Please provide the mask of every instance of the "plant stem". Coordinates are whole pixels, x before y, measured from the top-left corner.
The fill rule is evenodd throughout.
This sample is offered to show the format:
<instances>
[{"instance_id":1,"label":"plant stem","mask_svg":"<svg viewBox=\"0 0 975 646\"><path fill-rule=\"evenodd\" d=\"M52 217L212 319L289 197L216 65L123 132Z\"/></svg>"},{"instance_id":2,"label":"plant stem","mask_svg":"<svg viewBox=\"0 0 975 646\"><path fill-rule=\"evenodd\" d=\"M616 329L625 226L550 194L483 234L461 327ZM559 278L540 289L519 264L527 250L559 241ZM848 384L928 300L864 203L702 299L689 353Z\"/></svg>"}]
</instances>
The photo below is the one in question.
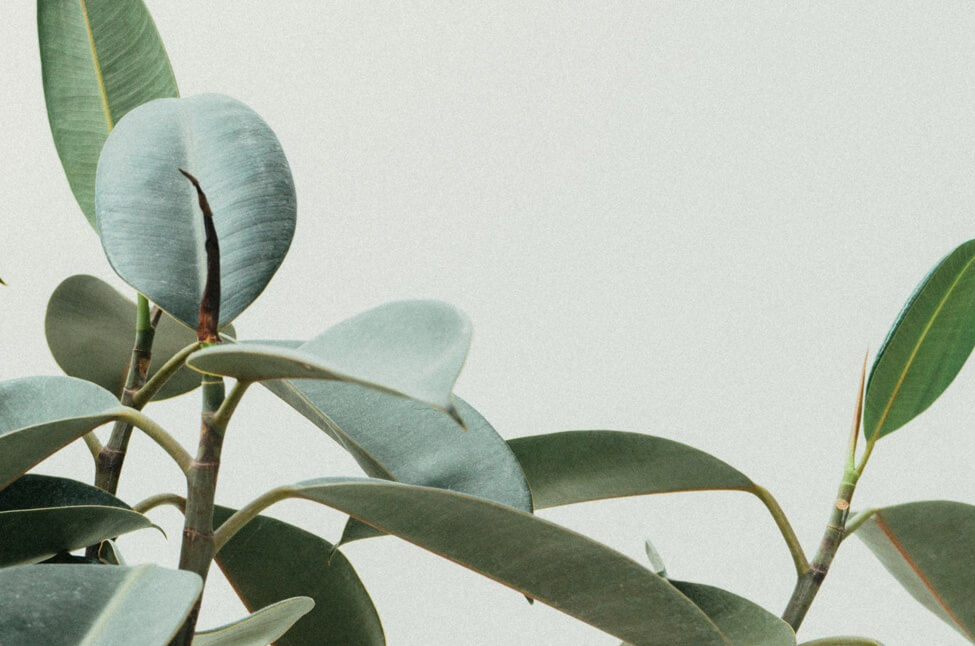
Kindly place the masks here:
<instances>
[{"instance_id":1,"label":"plant stem","mask_svg":"<svg viewBox=\"0 0 975 646\"><path fill-rule=\"evenodd\" d=\"M758 497L767 508L776 524L786 543L792 557L798 578L804 576L810 568L807 558L793 529L782 509L769 491L759 485L755 485L751 492Z\"/></svg>"},{"instance_id":2,"label":"plant stem","mask_svg":"<svg viewBox=\"0 0 975 646\"><path fill-rule=\"evenodd\" d=\"M147 298L139 293L137 307L136 336L125 384L120 397L120 403L125 406L132 406L135 394L146 381L151 359L151 351L155 329L162 312L158 309L151 313ZM132 425L121 419L115 423L108 443L102 447L96 460L96 470L95 485L100 488L114 495L117 491L118 483L132 429Z\"/></svg>"},{"instance_id":3,"label":"plant stem","mask_svg":"<svg viewBox=\"0 0 975 646\"><path fill-rule=\"evenodd\" d=\"M202 384L203 402L200 441L196 459L192 461L187 473L187 494L183 535L179 565L180 569L195 572L205 581L216 550L213 527L213 517L216 487L223 441L228 422L250 382L238 382L226 396L223 379L212 375L204 375ZM191 643L200 607L199 598L172 645L187 646Z\"/></svg>"},{"instance_id":4,"label":"plant stem","mask_svg":"<svg viewBox=\"0 0 975 646\"><path fill-rule=\"evenodd\" d=\"M294 490L287 486L280 486L263 494L235 512L215 531L215 547L217 552L242 528L261 513L266 508L278 502L295 496Z\"/></svg>"},{"instance_id":5,"label":"plant stem","mask_svg":"<svg viewBox=\"0 0 975 646\"><path fill-rule=\"evenodd\" d=\"M171 457L186 475L192 464L192 459L188 452L167 432L154 421L139 411L128 407L120 409L116 416L118 420L123 421L130 429L133 425L141 430Z\"/></svg>"},{"instance_id":6,"label":"plant stem","mask_svg":"<svg viewBox=\"0 0 975 646\"><path fill-rule=\"evenodd\" d=\"M157 393L174 374L184 365L187 358L201 346L198 341L185 347L172 357L151 377L143 385L132 397L132 407L141 410Z\"/></svg>"}]
</instances>

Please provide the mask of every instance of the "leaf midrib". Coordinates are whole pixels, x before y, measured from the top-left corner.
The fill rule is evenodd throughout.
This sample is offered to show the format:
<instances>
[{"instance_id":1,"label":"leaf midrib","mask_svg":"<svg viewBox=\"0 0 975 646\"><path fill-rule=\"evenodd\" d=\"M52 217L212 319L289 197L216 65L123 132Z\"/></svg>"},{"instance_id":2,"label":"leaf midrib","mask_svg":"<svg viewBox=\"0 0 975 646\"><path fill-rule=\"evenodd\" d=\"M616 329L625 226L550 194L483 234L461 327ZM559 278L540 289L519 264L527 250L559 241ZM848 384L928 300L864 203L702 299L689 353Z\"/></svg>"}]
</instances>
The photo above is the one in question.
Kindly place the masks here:
<instances>
[{"instance_id":1,"label":"leaf midrib","mask_svg":"<svg viewBox=\"0 0 975 646\"><path fill-rule=\"evenodd\" d=\"M114 125L110 110L108 98L99 57L97 51L87 9L86 0L79 0L82 14L89 43L98 88L100 95L108 133L112 132Z\"/></svg>"}]
</instances>

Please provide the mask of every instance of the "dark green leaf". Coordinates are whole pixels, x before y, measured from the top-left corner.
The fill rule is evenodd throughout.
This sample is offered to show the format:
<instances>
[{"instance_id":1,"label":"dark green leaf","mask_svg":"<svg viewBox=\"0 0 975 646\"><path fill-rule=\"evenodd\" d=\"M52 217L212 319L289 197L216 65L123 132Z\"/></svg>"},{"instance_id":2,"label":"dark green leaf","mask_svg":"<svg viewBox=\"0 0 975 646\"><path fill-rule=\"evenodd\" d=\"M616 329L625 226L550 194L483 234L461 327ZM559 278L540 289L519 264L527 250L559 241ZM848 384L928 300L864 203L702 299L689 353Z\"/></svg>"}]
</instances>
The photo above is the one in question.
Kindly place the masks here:
<instances>
[{"instance_id":1,"label":"dark green leaf","mask_svg":"<svg viewBox=\"0 0 975 646\"><path fill-rule=\"evenodd\" d=\"M277 640L289 630L297 620L308 613L316 605L310 597L294 597L268 606L238 621L210 630L198 632L194 635L192 646L265 646Z\"/></svg>"},{"instance_id":2,"label":"dark green leaf","mask_svg":"<svg viewBox=\"0 0 975 646\"><path fill-rule=\"evenodd\" d=\"M600 430L588 431L570 431L511 439L509 444L521 464L529 483L536 509L607 498L677 491L725 489L753 490L754 485L746 476L724 462L702 451L668 439L635 433Z\"/></svg>"},{"instance_id":3,"label":"dark green leaf","mask_svg":"<svg viewBox=\"0 0 975 646\"><path fill-rule=\"evenodd\" d=\"M972 542L975 535L975 506L949 501L925 501L903 504L879 509L855 532L873 552L887 569L915 599L971 641L975 642L975 562L972 558Z\"/></svg>"},{"instance_id":4,"label":"dark green leaf","mask_svg":"<svg viewBox=\"0 0 975 646\"><path fill-rule=\"evenodd\" d=\"M380 645L385 643L381 622L370 598L352 566L342 553L336 552L329 561L332 545L319 537L284 522L260 515L246 525L230 539L216 555L216 562L249 610L255 610L294 596L307 596L315 600L315 607L275 643L284 646L302 646L306 644L343 644ZM233 513L233 509L217 506L213 523L219 526Z\"/></svg>"},{"instance_id":5,"label":"dark green leaf","mask_svg":"<svg viewBox=\"0 0 975 646\"><path fill-rule=\"evenodd\" d=\"M864 403L864 433L867 440L881 437L898 429L930 406L944 391L955 377L975 346L975 239L961 245L943 259L920 283L901 312L876 357L868 381Z\"/></svg>"},{"instance_id":6,"label":"dark green leaf","mask_svg":"<svg viewBox=\"0 0 975 646\"><path fill-rule=\"evenodd\" d=\"M178 99L158 99L133 110L115 127L102 149L96 180L96 208L98 231L110 264L126 282L189 327L196 330L206 274L203 219L195 189L179 171L184 168L198 179L211 207L220 247L221 277L220 327L229 323L259 296L287 254L295 226L296 204L291 172L278 140L264 121L247 106L226 96L210 94Z\"/></svg>"},{"instance_id":7,"label":"dark green leaf","mask_svg":"<svg viewBox=\"0 0 975 646\"><path fill-rule=\"evenodd\" d=\"M115 644L137 644L141 646L166 646L188 614L202 587L200 577L193 573L147 565L133 567L86 565L42 565L0 568L0 643L13 645L88 646Z\"/></svg>"},{"instance_id":8,"label":"dark green leaf","mask_svg":"<svg viewBox=\"0 0 975 646\"><path fill-rule=\"evenodd\" d=\"M731 646L796 646L796 635L787 623L758 605L733 593L708 585L671 580L671 583L706 613L727 637Z\"/></svg>"},{"instance_id":9,"label":"dark green leaf","mask_svg":"<svg viewBox=\"0 0 975 646\"><path fill-rule=\"evenodd\" d=\"M111 506L123 509L131 509L126 503L114 496L98 488L73 479L37 474L26 474L16 480L0 492L0 511L4 511L35 508L86 505Z\"/></svg>"},{"instance_id":10,"label":"dark green leaf","mask_svg":"<svg viewBox=\"0 0 975 646\"><path fill-rule=\"evenodd\" d=\"M85 0L81 2L37 0L37 15L43 85L49 120L55 144L72 190L87 219L95 226L94 196L96 167L101 148L112 128L130 110L152 99L178 96L176 82L163 44L149 13L141 0Z\"/></svg>"}]
</instances>

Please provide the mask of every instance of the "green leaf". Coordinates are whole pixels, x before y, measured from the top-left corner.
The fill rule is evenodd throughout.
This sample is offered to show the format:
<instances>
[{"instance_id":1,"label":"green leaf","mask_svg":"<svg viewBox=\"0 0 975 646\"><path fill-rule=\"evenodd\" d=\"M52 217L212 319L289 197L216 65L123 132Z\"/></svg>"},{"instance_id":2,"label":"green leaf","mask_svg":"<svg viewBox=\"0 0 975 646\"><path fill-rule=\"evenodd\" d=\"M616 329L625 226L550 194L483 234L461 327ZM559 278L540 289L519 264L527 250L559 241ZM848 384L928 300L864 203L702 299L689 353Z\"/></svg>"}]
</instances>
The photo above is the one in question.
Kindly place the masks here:
<instances>
[{"instance_id":1,"label":"green leaf","mask_svg":"<svg viewBox=\"0 0 975 646\"><path fill-rule=\"evenodd\" d=\"M94 428L112 419L120 409L118 401L110 392L90 382L72 377L36 376L0 382L0 490L5 487L42 460Z\"/></svg>"},{"instance_id":2,"label":"green leaf","mask_svg":"<svg viewBox=\"0 0 975 646\"><path fill-rule=\"evenodd\" d=\"M215 629L197 632L192 640L192 646L264 646L277 640L289 630L295 622L308 613L316 605L310 597L293 597L266 607L242 619Z\"/></svg>"},{"instance_id":3,"label":"green leaf","mask_svg":"<svg viewBox=\"0 0 975 646\"><path fill-rule=\"evenodd\" d=\"M135 335L136 305L105 282L88 275L75 275L64 280L52 294L47 307L45 330L50 351L65 374L91 381L116 394L120 394L126 377ZM164 313L160 319L154 335L150 377L175 354L196 340L196 333ZM199 386L202 376L196 371L183 367L165 384L153 400L161 400L188 392ZM231 336L237 334L231 325L224 331Z\"/></svg>"},{"instance_id":4,"label":"green leaf","mask_svg":"<svg viewBox=\"0 0 975 646\"><path fill-rule=\"evenodd\" d=\"M341 552L332 553L332 545L319 537L287 523L265 516L258 516L234 535L216 555L216 562L250 612L293 596L307 596L314 600L315 607L276 642L281 646L302 646L306 644L344 644L383 645L385 641L379 617L366 590L352 566ZM219 526L233 513L233 509L216 506L213 523Z\"/></svg>"},{"instance_id":5,"label":"green leaf","mask_svg":"<svg viewBox=\"0 0 975 646\"><path fill-rule=\"evenodd\" d=\"M213 346L195 354L188 364L201 371L251 381L281 379L319 379L347 381L366 385L425 402L449 412L453 411L451 391L466 358L471 339L471 325L466 316L448 304L436 301L402 301L382 305L339 323L313 339L294 348L278 344L244 343Z\"/></svg>"},{"instance_id":6,"label":"green leaf","mask_svg":"<svg viewBox=\"0 0 975 646\"><path fill-rule=\"evenodd\" d=\"M147 565L134 567L60 564L56 565L39 564L0 569L0 644L43 644L47 646L92 646L108 644L138 644L142 646L165 646L175 634L189 613L202 587L201 578L193 573Z\"/></svg>"},{"instance_id":7,"label":"green leaf","mask_svg":"<svg viewBox=\"0 0 975 646\"><path fill-rule=\"evenodd\" d=\"M37 0L37 17L43 85L49 120L55 144L71 188L89 223L95 227L95 173L100 151L110 131L125 114L139 105L153 99L178 96L176 83L164 46L148 11L141 0L85 0L78 2Z\"/></svg>"},{"instance_id":8,"label":"green leaf","mask_svg":"<svg viewBox=\"0 0 975 646\"><path fill-rule=\"evenodd\" d=\"M873 552L885 567L915 599L971 641L975 642L975 562L972 558L972 538L975 534L975 506L949 501L924 501L904 504L878 509L855 532Z\"/></svg>"},{"instance_id":9,"label":"green leaf","mask_svg":"<svg viewBox=\"0 0 975 646\"><path fill-rule=\"evenodd\" d=\"M796 646L796 637L794 631L787 623L758 605L744 598L722 589L707 585L671 580L670 582L708 615L727 637L731 646Z\"/></svg>"},{"instance_id":10,"label":"green leaf","mask_svg":"<svg viewBox=\"0 0 975 646\"><path fill-rule=\"evenodd\" d=\"M884 646L881 642L868 638L845 636L838 636L813 640L813 641L804 642L799 646Z\"/></svg>"},{"instance_id":11,"label":"green leaf","mask_svg":"<svg viewBox=\"0 0 975 646\"><path fill-rule=\"evenodd\" d=\"M614 497L693 490L733 489L751 491L755 485L744 475L724 462L697 449L668 439L635 433L603 430L569 431L513 439L508 442L522 466L529 483L536 509Z\"/></svg>"},{"instance_id":12,"label":"green leaf","mask_svg":"<svg viewBox=\"0 0 975 646\"><path fill-rule=\"evenodd\" d=\"M229 323L259 296L287 254L295 228L296 206L294 186L286 158L274 133L256 113L237 100L214 93L179 99L158 99L133 110L115 127L102 149L96 179L96 208L98 232L110 264L123 280L189 327L196 330L206 274L203 218L195 189L178 170L185 169L198 179L211 207L220 248L221 274L220 328Z\"/></svg>"},{"instance_id":13,"label":"green leaf","mask_svg":"<svg viewBox=\"0 0 975 646\"><path fill-rule=\"evenodd\" d=\"M590 539L525 512L482 499L440 489L377 480L328 478L303 482L293 486L294 494L329 506L473 570L622 639L645 646L687 644L698 646L730 643L701 610L665 580L634 561Z\"/></svg>"},{"instance_id":14,"label":"green leaf","mask_svg":"<svg viewBox=\"0 0 975 646\"><path fill-rule=\"evenodd\" d=\"M864 405L864 433L867 440L877 439L898 429L930 406L944 391L956 376L975 346L975 239L961 245L943 259L921 282L905 305L879 351L872 367L866 390Z\"/></svg>"},{"instance_id":15,"label":"green leaf","mask_svg":"<svg viewBox=\"0 0 975 646\"><path fill-rule=\"evenodd\" d=\"M0 563L0 567L41 561L59 553L78 549L129 532L154 526L145 516L129 509L125 503L111 495L87 484L65 478L28 474L18 479L0 492Z\"/></svg>"}]
</instances>

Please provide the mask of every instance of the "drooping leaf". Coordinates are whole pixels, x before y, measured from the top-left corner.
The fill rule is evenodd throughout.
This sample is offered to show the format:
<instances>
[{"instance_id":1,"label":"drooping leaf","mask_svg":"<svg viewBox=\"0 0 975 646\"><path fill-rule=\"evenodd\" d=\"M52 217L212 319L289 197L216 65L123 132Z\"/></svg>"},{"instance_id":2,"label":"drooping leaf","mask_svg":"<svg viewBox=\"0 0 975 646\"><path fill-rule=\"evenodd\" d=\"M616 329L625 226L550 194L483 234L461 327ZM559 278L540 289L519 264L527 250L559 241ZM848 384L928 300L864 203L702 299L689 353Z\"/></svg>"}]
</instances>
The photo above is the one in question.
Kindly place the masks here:
<instances>
[{"instance_id":1,"label":"drooping leaf","mask_svg":"<svg viewBox=\"0 0 975 646\"><path fill-rule=\"evenodd\" d=\"M527 513L475 497L439 489L378 480L325 478L303 482L291 487L297 495L336 508L387 533L392 534L489 577L626 641L647 646L685 644L729 644L725 637L706 615L668 582L636 562L588 538Z\"/></svg>"},{"instance_id":2,"label":"drooping leaf","mask_svg":"<svg viewBox=\"0 0 975 646\"><path fill-rule=\"evenodd\" d=\"M0 569L0 644L43 644L47 646L93 646L107 644L138 644L142 646L165 646L183 623L202 587L202 580L194 573L148 565L133 567L65 564L53 565L40 564Z\"/></svg>"},{"instance_id":3,"label":"drooping leaf","mask_svg":"<svg viewBox=\"0 0 975 646\"><path fill-rule=\"evenodd\" d=\"M289 630L300 618L308 613L316 605L310 597L293 597L268 606L242 619L215 629L196 632L191 646L265 646L277 640Z\"/></svg>"},{"instance_id":4,"label":"drooping leaf","mask_svg":"<svg viewBox=\"0 0 975 646\"><path fill-rule=\"evenodd\" d=\"M367 385L412 398L452 412L453 408L451 392L465 359L470 344L471 326L466 316L448 304L435 301L401 301L382 305L337 324L315 338L294 349L279 344L244 343L211 347L194 355L189 365L201 371L250 381L280 379L319 379L347 381Z\"/></svg>"},{"instance_id":5,"label":"drooping leaf","mask_svg":"<svg viewBox=\"0 0 975 646\"><path fill-rule=\"evenodd\" d=\"M158 99L132 110L114 129L103 147L96 177L96 208L98 231L109 262L121 278L188 327L196 330L206 273L203 218L195 189L179 171L184 168L198 179L212 209L221 252L221 277L220 328L229 323L258 297L280 265L289 248L295 226L296 200L290 169L276 136L258 115L239 101L222 95L208 94L179 99Z\"/></svg>"},{"instance_id":6,"label":"drooping leaf","mask_svg":"<svg viewBox=\"0 0 975 646\"><path fill-rule=\"evenodd\" d=\"M870 373L864 403L864 434L867 439L879 438L898 429L929 407L944 391L955 377L975 346L975 239L961 245L946 257L922 280L905 305L879 351Z\"/></svg>"},{"instance_id":7,"label":"drooping leaf","mask_svg":"<svg viewBox=\"0 0 975 646\"><path fill-rule=\"evenodd\" d=\"M796 635L791 627L781 619L753 602L725 590L711 586L702 584L671 580L670 582L707 614L726 636L732 646L796 646Z\"/></svg>"},{"instance_id":8,"label":"drooping leaf","mask_svg":"<svg viewBox=\"0 0 975 646\"><path fill-rule=\"evenodd\" d=\"M975 643L975 562L972 558L972 541L975 534L975 506L949 501L923 501L903 504L879 509L855 532L879 559L884 566L916 600L971 641Z\"/></svg>"},{"instance_id":9,"label":"drooping leaf","mask_svg":"<svg viewBox=\"0 0 975 646\"><path fill-rule=\"evenodd\" d=\"M176 83L164 46L148 11L141 0L85 0L76 2L37 0L37 17L43 85L49 120L55 144L71 188L88 221L95 227L94 191L96 167L100 151L110 131L123 116L137 106L153 99L178 96Z\"/></svg>"},{"instance_id":10,"label":"drooping leaf","mask_svg":"<svg viewBox=\"0 0 975 646\"><path fill-rule=\"evenodd\" d=\"M131 509L124 501L98 488L76 480L54 476L35 474L26 474L16 480L0 492L0 511L67 506L90 505L117 507L121 509Z\"/></svg>"},{"instance_id":11,"label":"drooping leaf","mask_svg":"<svg viewBox=\"0 0 975 646\"><path fill-rule=\"evenodd\" d=\"M135 331L136 305L105 282L88 275L75 275L64 280L53 293L49 301L45 321L45 329L48 345L56 361L66 374L91 381L118 395L124 383L132 350ZM149 378L170 358L197 338L195 333L165 313L159 319L154 336ZM186 393L198 387L202 377L197 371L183 367L167 382L153 399L160 400ZM224 331L231 336L236 336L232 325Z\"/></svg>"},{"instance_id":12,"label":"drooping leaf","mask_svg":"<svg viewBox=\"0 0 975 646\"><path fill-rule=\"evenodd\" d=\"M250 612L293 596L307 596L314 600L315 607L275 642L281 646L302 646L306 644L360 644L365 646L386 644L379 617L366 590L352 566L341 552L332 553L332 545L319 537L287 523L265 516L260 516L247 524L230 539L216 555L216 562ZM214 524L219 526L233 513L233 509L217 506L214 516Z\"/></svg>"},{"instance_id":13,"label":"drooping leaf","mask_svg":"<svg viewBox=\"0 0 975 646\"><path fill-rule=\"evenodd\" d=\"M727 489L750 490L755 486L746 476L722 461L702 451L668 439L635 433L601 430L588 431L568 431L513 439L508 442L522 466L529 483L536 509L607 498L677 491Z\"/></svg>"},{"instance_id":14,"label":"drooping leaf","mask_svg":"<svg viewBox=\"0 0 975 646\"><path fill-rule=\"evenodd\" d=\"M45 458L92 429L112 419L119 409L119 403L110 392L90 382L72 377L37 376L0 382L0 490Z\"/></svg>"},{"instance_id":15,"label":"drooping leaf","mask_svg":"<svg viewBox=\"0 0 975 646\"><path fill-rule=\"evenodd\" d=\"M884 646L881 642L868 638L848 636L838 636L813 640L804 642L799 646Z\"/></svg>"}]
</instances>

